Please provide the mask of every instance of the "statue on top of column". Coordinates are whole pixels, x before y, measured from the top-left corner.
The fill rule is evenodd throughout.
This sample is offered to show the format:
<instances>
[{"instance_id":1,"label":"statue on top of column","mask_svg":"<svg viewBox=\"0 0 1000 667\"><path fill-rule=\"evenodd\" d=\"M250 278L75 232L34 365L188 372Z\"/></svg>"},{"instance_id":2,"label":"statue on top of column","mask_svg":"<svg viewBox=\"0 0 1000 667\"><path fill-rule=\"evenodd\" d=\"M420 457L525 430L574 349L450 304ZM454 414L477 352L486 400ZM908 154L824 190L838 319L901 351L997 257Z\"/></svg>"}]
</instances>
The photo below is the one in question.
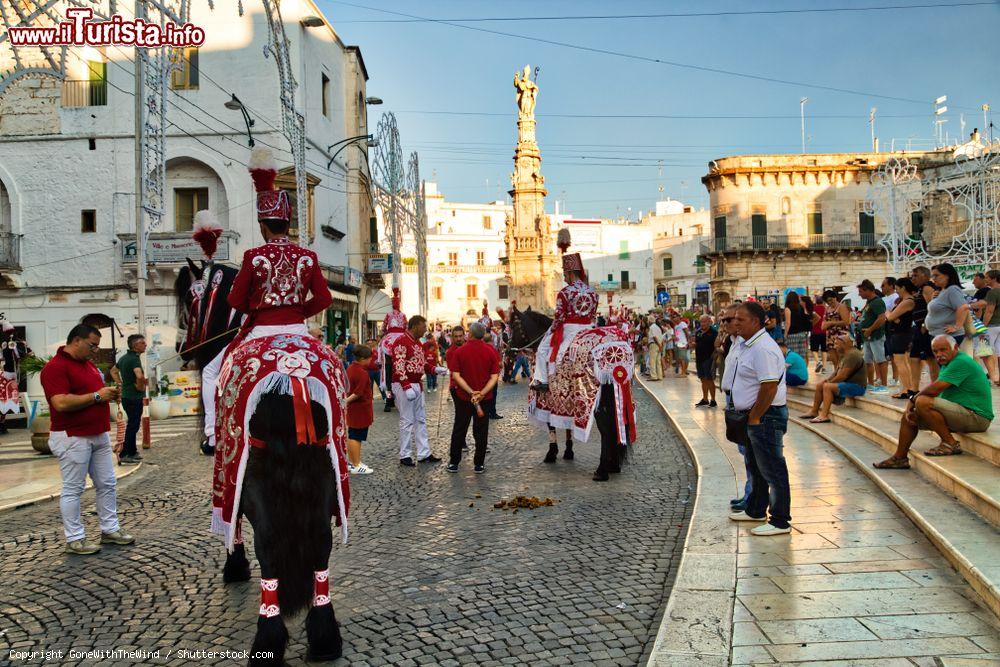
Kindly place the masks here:
<instances>
[{"instance_id":1,"label":"statue on top of column","mask_svg":"<svg viewBox=\"0 0 1000 667\"><path fill-rule=\"evenodd\" d=\"M523 72L515 72L514 85L517 90L517 101L519 109L519 120L533 120L538 88L536 82L530 79L531 71L530 65L525 65Z\"/></svg>"}]
</instances>

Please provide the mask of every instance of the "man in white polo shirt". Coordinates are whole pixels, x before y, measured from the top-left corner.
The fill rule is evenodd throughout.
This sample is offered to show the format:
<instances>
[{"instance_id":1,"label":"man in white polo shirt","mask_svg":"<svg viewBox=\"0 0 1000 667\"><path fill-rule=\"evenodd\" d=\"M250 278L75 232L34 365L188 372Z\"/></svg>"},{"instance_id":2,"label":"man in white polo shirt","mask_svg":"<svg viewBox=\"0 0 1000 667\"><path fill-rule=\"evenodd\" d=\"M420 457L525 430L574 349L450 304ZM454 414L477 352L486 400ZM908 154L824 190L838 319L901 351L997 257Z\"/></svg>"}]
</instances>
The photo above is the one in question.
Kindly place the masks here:
<instances>
[{"instance_id":1,"label":"man in white polo shirt","mask_svg":"<svg viewBox=\"0 0 1000 667\"><path fill-rule=\"evenodd\" d=\"M727 363L727 379L732 383L730 397L734 410L747 415L749 445L746 449L747 468L752 477L751 489L744 511L733 512L729 517L735 521L766 522L750 531L758 537L790 533L790 488L786 463L783 454L783 436L787 430L788 414L786 403L785 362L780 349L764 328L767 316L759 304L748 301L736 310L734 324L739 338ZM729 364L734 368L730 375Z\"/></svg>"}]
</instances>

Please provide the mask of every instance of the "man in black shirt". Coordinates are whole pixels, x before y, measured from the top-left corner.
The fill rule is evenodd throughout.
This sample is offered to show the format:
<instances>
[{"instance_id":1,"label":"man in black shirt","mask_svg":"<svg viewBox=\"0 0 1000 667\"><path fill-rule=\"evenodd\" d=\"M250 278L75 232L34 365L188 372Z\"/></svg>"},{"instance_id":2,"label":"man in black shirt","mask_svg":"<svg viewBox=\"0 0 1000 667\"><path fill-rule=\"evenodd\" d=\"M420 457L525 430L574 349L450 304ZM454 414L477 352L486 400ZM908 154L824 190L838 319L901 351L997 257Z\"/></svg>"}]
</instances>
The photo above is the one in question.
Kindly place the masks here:
<instances>
[{"instance_id":1,"label":"man in black shirt","mask_svg":"<svg viewBox=\"0 0 1000 667\"><path fill-rule=\"evenodd\" d=\"M694 405L697 407L718 407L715 396L716 388L714 378L714 361L715 345L718 334L717 328L712 325L712 318L706 314L699 318L699 325L696 334L695 347L697 376L702 384L703 399Z\"/></svg>"}]
</instances>

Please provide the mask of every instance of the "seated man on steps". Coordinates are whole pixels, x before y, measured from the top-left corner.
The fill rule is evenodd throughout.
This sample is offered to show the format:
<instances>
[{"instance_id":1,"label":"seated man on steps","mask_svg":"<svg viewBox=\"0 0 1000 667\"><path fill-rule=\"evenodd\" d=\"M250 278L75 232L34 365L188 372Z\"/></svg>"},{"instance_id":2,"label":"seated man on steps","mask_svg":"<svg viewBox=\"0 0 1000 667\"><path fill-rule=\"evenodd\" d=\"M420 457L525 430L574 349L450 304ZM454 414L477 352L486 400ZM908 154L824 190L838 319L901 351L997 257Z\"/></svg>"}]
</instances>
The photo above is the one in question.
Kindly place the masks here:
<instances>
[{"instance_id":1,"label":"seated man on steps","mask_svg":"<svg viewBox=\"0 0 1000 667\"><path fill-rule=\"evenodd\" d=\"M909 469L908 451L920 430L933 430L942 440L938 446L926 452L927 456L943 456L960 454L962 450L953 433L985 433L994 417L989 379L981 366L972 358L959 350L955 339L948 335L939 335L932 340L932 352L941 369L937 380L909 400L900 427L897 450L891 457L873 465L881 469Z\"/></svg>"},{"instance_id":2,"label":"seated man on steps","mask_svg":"<svg viewBox=\"0 0 1000 667\"><path fill-rule=\"evenodd\" d=\"M820 381L815 390L813 404L809 412L799 417L817 424L830 422L830 411L833 404L842 404L847 397L857 397L865 394L867 378L863 355L855 346L849 335L843 334L835 337L834 343L841 359L840 365L835 374L827 379Z\"/></svg>"}]
</instances>

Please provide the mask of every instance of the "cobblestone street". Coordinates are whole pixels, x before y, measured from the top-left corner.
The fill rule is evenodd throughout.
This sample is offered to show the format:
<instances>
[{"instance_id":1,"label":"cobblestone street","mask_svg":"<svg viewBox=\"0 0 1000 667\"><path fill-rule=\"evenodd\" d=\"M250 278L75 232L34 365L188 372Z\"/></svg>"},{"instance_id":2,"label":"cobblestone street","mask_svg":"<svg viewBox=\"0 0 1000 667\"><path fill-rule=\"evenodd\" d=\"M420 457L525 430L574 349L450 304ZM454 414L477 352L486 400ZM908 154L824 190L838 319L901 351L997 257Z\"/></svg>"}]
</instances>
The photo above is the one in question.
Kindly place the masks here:
<instances>
[{"instance_id":1,"label":"cobblestone street","mask_svg":"<svg viewBox=\"0 0 1000 667\"><path fill-rule=\"evenodd\" d=\"M599 434L594 430L589 444L577 446L576 461L543 465L546 436L524 417L526 386L503 387L498 408L504 420L491 423L491 447L485 475L473 475L468 455L458 475L448 475L443 464L404 469L397 464L397 414L383 414L376 399L376 422L362 456L376 474L352 478L351 544L335 546L331 559L331 591L344 634L344 665L561 664L636 665L649 653L677 565L696 478L685 448L669 431L659 407L642 391L637 392L640 438L630 464L611 483L596 484L589 479L597 463ZM117 664L235 664L231 661L181 659L178 651L249 650L259 606L258 569L251 582L224 586L220 575L225 550L208 531L211 463L188 440L177 438L148 449L142 469L119 483L119 508L124 526L138 538L134 548L106 546L98 556L66 556L57 500L0 514L0 664L41 664L9 659L9 650L65 652L55 664L107 664L111 661L70 659L69 651L132 649L159 651L159 657L113 661ZM429 429L434 453L446 457L452 406L438 393L428 395ZM554 498L557 505L514 513L493 509L494 502L520 494ZM305 651L301 618L290 622L289 664L302 664ZM92 490L85 495L85 522L93 538L97 530ZM438 409L445 413L438 433Z\"/></svg>"}]
</instances>

